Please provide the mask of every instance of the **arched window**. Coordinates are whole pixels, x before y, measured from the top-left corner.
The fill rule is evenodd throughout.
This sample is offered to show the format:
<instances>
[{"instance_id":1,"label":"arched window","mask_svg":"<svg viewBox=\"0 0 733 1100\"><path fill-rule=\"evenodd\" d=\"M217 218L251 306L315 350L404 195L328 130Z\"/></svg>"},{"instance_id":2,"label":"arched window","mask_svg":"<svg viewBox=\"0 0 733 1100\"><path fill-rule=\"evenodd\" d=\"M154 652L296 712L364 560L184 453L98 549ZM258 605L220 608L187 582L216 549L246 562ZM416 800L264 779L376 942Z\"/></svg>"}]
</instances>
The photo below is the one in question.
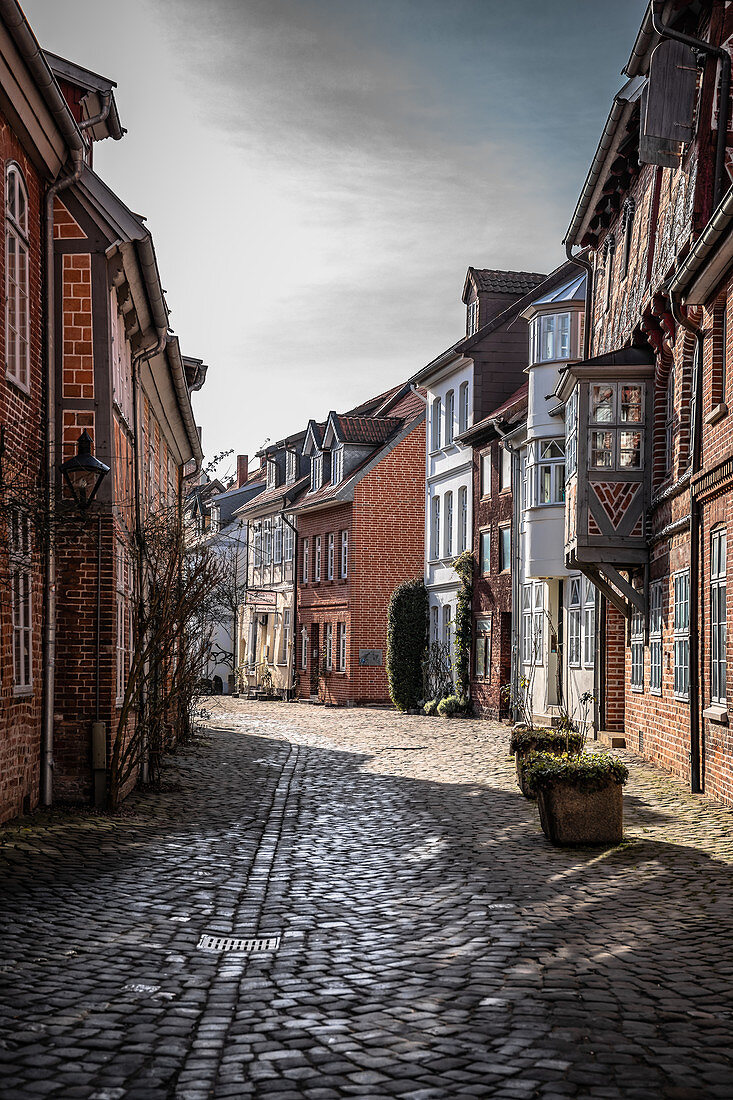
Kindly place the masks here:
<instances>
[{"instance_id":1,"label":"arched window","mask_svg":"<svg viewBox=\"0 0 733 1100\"><path fill-rule=\"evenodd\" d=\"M12 163L6 168L6 246L5 269L6 317L6 376L27 391L30 386L29 333L29 264L27 191L21 171L16 164Z\"/></svg>"}]
</instances>

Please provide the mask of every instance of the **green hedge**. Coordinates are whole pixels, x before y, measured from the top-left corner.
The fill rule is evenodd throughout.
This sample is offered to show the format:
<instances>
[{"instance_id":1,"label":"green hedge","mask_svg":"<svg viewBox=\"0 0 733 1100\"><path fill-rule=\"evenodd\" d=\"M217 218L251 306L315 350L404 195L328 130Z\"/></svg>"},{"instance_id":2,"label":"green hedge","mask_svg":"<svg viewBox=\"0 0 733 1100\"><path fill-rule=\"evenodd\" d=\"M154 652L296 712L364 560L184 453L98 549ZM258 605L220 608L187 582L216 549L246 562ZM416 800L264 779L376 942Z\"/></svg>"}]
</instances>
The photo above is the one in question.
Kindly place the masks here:
<instances>
[{"instance_id":1,"label":"green hedge","mask_svg":"<svg viewBox=\"0 0 733 1100\"><path fill-rule=\"evenodd\" d=\"M510 750L512 754L529 750L540 751L568 747L572 752L577 753L581 750L583 742L583 736L578 732L571 731L569 734L561 730L551 727L514 729L510 742Z\"/></svg>"},{"instance_id":2,"label":"green hedge","mask_svg":"<svg viewBox=\"0 0 733 1100\"><path fill-rule=\"evenodd\" d=\"M387 655L387 671L390 696L395 706L402 711L417 708L423 696L423 659L428 640L429 606L427 590L423 578L404 582L395 589L391 597L388 610Z\"/></svg>"}]
</instances>

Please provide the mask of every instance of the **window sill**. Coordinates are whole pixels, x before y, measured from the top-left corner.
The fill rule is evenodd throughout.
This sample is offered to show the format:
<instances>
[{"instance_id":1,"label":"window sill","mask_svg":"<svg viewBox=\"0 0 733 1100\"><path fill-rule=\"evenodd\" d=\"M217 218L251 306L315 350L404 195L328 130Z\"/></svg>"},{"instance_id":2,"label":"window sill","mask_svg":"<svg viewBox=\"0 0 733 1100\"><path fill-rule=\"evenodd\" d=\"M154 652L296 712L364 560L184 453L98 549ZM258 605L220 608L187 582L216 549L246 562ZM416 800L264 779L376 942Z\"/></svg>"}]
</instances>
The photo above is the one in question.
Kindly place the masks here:
<instances>
[{"instance_id":1,"label":"window sill","mask_svg":"<svg viewBox=\"0 0 733 1100\"><path fill-rule=\"evenodd\" d=\"M713 722L723 725L728 725L729 721L727 705L723 704L712 704L703 710L703 717Z\"/></svg>"},{"instance_id":2,"label":"window sill","mask_svg":"<svg viewBox=\"0 0 733 1100\"><path fill-rule=\"evenodd\" d=\"M14 389L15 389L25 397L31 397L31 392L30 387L22 383L22 382L6 371L6 382Z\"/></svg>"},{"instance_id":3,"label":"window sill","mask_svg":"<svg viewBox=\"0 0 733 1100\"><path fill-rule=\"evenodd\" d=\"M34 692L33 685L27 686L14 686L12 690L12 694L14 698L31 697Z\"/></svg>"},{"instance_id":4,"label":"window sill","mask_svg":"<svg viewBox=\"0 0 733 1100\"><path fill-rule=\"evenodd\" d=\"M727 415L728 411L728 407L725 402L721 402L711 409L711 410L705 417L705 424L709 425L713 425Z\"/></svg>"},{"instance_id":5,"label":"window sill","mask_svg":"<svg viewBox=\"0 0 733 1100\"><path fill-rule=\"evenodd\" d=\"M656 697L662 697L662 689L650 688L648 693Z\"/></svg>"},{"instance_id":6,"label":"window sill","mask_svg":"<svg viewBox=\"0 0 733 1100\"><path fill-rule=\"evenodd\" d=\"M644 686L636 686L632 685L631 689L632 693L637 694L644 694Z\"/></svg>"}]
</instances>

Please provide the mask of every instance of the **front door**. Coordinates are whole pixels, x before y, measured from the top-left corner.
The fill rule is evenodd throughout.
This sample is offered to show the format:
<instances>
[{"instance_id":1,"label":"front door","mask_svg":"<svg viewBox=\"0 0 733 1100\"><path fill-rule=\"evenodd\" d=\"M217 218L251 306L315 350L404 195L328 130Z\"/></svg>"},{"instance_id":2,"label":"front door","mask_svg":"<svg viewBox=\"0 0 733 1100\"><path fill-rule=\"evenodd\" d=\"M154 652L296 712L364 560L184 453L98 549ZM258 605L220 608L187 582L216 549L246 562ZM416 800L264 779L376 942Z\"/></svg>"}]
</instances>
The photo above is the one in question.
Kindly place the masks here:
<instances>
[{"instance_id":1,"label":"front door","mask_svg":"<svg viewBox=\"0 0 733 1100\"><path fill-rule=\"evenodd\" d=\"M311 627L311 633L310 672L310 692L311 698L317 698L318 694L319 674L319 626L315 622Z\"/></svg>"}]
</instances>

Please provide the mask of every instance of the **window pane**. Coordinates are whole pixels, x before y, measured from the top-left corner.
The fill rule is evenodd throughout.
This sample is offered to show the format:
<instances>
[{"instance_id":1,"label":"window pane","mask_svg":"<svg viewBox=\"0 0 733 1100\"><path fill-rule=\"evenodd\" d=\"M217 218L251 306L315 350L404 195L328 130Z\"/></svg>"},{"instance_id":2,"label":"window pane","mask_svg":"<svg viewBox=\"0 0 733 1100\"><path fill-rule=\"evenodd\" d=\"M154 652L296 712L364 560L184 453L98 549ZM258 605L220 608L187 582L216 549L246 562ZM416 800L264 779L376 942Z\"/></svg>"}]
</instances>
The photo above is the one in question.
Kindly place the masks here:
<instances>
[{"instance_id":1,"label":"window pane","mask_svg":"<svg viewBox=\"0 0 733 1100\"><path fill-rule=\"evenodd\" d=\"M591 392L591 416L592 420L598 423L612 423L614 418L613 412L614 390L612 385L604 384L592 385Z\"/></svg>"},{"instance_id":2,"label":"window pane","mask_svg":"<svg viewBox=\"0 0 733 1100\"><path fill-rule=\"evenodd\" d=\"M642 423L642 387L638 385L621 386L620 415L621 422Z\"/></svg>"},{"instance_id":3,"label":"window pane","mask_svg":"<svg viewBox=\"0 0 733 1100\"><path fill-rule=\"evenodd\" d=\"M480 551L481 557L481 572L487 575L490 571L490 531L482 531L481 534Z\"/></svg>"},{"instance_id":4,"label":"window pane","mask_svg":"<svg viewBox=\"0 0 733 1100\"><path fill-rule=\"evenodd\" d=\"M613 433L609 431L593 431L591 434L591 466L595 468L613 468Z\"/></svg>"},{"instance_id":5,"label":"window pane","mask_svg":"<svg viewBox=\"0 0 733 1100\"><path fill-rule=\"evenodd\" d=\"M638 431L622 431L620 434L620 439L619 462L620 468L639 468L641 465L641 449L642 433Z\"/></svg>"}]
</instances>

